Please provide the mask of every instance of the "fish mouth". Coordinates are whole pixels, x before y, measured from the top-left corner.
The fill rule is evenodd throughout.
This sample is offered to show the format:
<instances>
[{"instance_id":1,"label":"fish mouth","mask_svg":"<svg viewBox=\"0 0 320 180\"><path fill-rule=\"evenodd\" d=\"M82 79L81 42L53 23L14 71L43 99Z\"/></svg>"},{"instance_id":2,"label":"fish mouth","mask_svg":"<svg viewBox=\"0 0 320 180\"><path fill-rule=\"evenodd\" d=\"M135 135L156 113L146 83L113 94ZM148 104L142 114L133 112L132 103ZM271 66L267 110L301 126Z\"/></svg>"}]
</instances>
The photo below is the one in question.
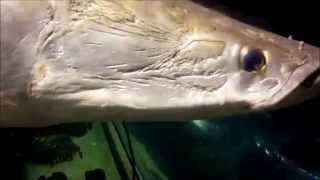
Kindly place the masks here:
<instances>
[{"instance_id":1,"label":"fish mouth","mask_svg":"<svg viewBox=\"0 0 320 180\"><path fill-rule=\"evenodd\" d=\"M281 88L269 99L261 103L254 106L255 109L261 109L272 110L281 108L289 106L300 103L317 95L320 95L320 48L317 48L317 51L314 51L314 54L308 58L304 64L296 68L289 76L285 81Z\"/></svg>"}]
</instances>

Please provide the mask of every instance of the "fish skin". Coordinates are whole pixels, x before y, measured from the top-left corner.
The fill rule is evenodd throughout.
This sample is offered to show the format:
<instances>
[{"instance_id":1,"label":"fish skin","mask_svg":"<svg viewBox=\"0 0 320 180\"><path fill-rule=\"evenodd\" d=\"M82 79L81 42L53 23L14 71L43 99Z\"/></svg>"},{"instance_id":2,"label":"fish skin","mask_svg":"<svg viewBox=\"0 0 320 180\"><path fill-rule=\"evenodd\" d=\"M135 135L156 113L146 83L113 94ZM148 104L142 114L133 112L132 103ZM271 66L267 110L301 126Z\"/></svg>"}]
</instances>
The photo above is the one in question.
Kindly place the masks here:
<instances>
[{"instance_id":1,"label":"fish skin","mask_svg":"<svg viewBox=\"0 0 320 180\"><path fill-rule=\"evenodd\" d=\"M1 81L0 85L1 99L0 126L18 126L23 127L44 126L82 121L132 120L160 121L171 121L190 120L248 112L275 109L297 103L309 98L311 94L319 94L319 78L314 81L311 87L306 88L300 87L301 83L320 67L319 48L277 35L240 22L215 11L190 1L171 1L165 0L153 1L105 0L83 1L79 0L59 1L24 1L1 1ZM241 69L240 60L244 53L253 48L262 49L267 59L267 65L265 71L258 73L247 72ZM291 97L296 91L300 92L298 97Z\"/></svg>"}]
</instances>

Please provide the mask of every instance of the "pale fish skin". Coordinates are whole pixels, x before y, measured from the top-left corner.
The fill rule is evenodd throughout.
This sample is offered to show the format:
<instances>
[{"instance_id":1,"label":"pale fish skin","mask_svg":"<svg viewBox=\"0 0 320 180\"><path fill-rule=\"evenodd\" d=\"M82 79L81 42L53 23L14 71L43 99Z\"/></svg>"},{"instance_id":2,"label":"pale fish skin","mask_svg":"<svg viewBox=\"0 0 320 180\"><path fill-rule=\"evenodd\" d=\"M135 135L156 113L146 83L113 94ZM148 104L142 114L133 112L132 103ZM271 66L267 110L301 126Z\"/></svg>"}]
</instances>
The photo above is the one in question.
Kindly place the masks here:
<instances>
[{"instance_id":1,"label":"pale fish skin","mask_svg":"<svg viewBox=\"0 0 320 180\"><path fill-rule=\"evenodd\" d=\"M319 48L244 24L194 2L181 0L142 0L138 1L126 0L49 0L45 1L35 0L1 0L1 82L0 86L1 104L0 127L38 127L71 122L119 120L130 121L144 120L149 121L176 121L189 120L257 111L275 109L302 101L319 93L319 78L317 73L320 69ZM244 71L241 65L241 58L253 48L261 49L267 61L264 71L256 73ZM317 77L310 79L308 87L301 86L302 82L312 74Z\"/></svg>"}]
</instances>

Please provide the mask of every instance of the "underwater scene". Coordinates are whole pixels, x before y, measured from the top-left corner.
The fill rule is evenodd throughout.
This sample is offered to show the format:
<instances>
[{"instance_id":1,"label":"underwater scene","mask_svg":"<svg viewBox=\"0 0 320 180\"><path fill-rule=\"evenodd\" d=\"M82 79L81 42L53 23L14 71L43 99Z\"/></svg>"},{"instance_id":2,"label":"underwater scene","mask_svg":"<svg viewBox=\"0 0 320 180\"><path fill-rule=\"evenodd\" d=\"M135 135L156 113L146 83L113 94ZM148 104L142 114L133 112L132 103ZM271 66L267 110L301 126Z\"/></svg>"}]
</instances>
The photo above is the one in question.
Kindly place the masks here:
<instances>
[{"instance_id":1,"label":"underwater scene","mask_svg":"<svg viewBox=\"0 0 320 180\"><path fill-rule=\"evenodd\" d=\"M130 131L133 150L135 157L136 164L143 179L203 179L207 180L214 179L243 180L247 179L266 180L315 180L320 179L320 138L319 123L315 122L317 110L310 111L306 110L320 105L319 100L307 103L289 110L285 110L268 114L259 114L218 119L202 120L197 120L186 123L158 123L153 124L133 123L127 125Z\"/></svg>"},{"instance_id":2,"label":"underwater scene","mask_svg":"<svg viewBox=\"0 0 320 180\"><path fill-rule=\"evenodd\" d=\"M196 119L192 121L166 122L125 122L114 119L103 122L99 122L64 124L42 128L0 128L0 180L320 180L320 125L319 120L320 98L319 96L308 101L289 107L268 112L260 112L224 117L214 117L207 119ZM320 29L314 26L314 22L304 19L319 13L312 10L308 10L309 6L298 3L291 5L279 5L276 0L262 1L248 1L244 3L226 0L213 1L224 6L223 10L239 20L259 26L285 36L293 33L293 38L302 39L320 48ZM217 5L209 0L194 0L209 7ZM295 12L302 13L287 13L288 6ZM256 7L251 9L249 5Z\"/></svg>"},{"instance_id":3,"label":"underwater scene","mask_svg":"<svg viewBox=\"0 0 320 180\"><path fill-rule=\"evenodd\" d=\"M320 126L316 121L318 112L314 107L320 107L319 98L315 100L287 109L270 113L260 113L224 118L215 118L207 120L196 120L188 122L148 123L126 123L122 122L96 123L86 123L67 125L61 125L47 128L35 129L1 129L1 173L10 179L31 180L129 180L133 179L140 180L200 179L205 180L245 180L249 179L264 180L320 180Z\"/></svg>"}]
</instances>

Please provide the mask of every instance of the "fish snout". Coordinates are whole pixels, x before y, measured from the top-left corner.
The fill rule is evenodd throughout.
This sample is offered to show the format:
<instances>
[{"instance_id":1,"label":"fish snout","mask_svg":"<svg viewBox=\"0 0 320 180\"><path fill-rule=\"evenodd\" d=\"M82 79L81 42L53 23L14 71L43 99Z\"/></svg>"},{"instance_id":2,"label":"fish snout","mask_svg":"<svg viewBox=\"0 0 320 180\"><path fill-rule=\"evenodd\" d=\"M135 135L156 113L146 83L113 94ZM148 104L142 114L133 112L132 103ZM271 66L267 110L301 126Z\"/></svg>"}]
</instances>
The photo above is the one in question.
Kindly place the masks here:
<instances>
[{"instance_id":1,"label":"fish snout","mask_svg":"<svg viewBox=\"0 0 320 180\"><path fill-rule=\"evenodd\" d=\"M287 98L285 98L281 104L287 104L283 106L285 106L289 104L295 104L300 103L304 101L309 100L315 97L320 96L320 48L316 47L312 47L312 56L310 56L309 60L309 64L306 65L309 66L308 70L314 70L312 71L306 71L303 73L307 73L306 77L296 89L296 90L291 93Z\"/></svg>"},{"instance_id":2,"label":"fish snout","mask_svg":"<svg viewBox=\"0 0 320 180\"><path fill-rule=\"evenodd\" d=\"M294 71L290 74L288 78L285 82L286 82L276 94L268 101L260 106L263 106L267 109L276 109L285 107L300 103L313 98L320 95L320 48L306 44L305 44L303 49L299 49L296 53L296 57L301 57L296 60L290 64L295 66Z\"/></svg>"}]
</instances>

